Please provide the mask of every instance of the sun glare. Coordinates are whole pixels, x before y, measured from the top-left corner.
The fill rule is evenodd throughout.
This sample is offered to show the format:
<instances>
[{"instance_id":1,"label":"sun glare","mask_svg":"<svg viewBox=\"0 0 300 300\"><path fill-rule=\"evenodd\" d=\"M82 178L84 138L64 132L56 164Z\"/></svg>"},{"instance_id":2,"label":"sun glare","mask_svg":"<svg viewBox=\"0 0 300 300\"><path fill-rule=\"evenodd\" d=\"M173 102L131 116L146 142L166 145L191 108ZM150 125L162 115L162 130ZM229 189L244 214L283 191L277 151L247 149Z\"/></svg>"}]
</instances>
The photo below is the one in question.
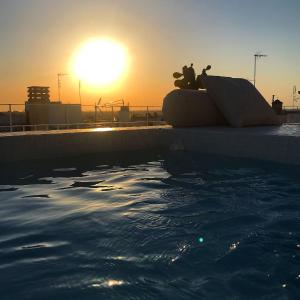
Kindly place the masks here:
<instances>
[{"instance_id":1,"label":"sun glare","mask_svg":"<svg viewBox=\"0 0 300 300\"><path fill-rule=\"evenodd\" d=\"M85 43L78 51L75 55L73 65L74 71L80 80L86 81L87 83L95 85L108 85L118 80L125 72L127 61L127 56L124 47L116 42L110 40L98 39L94 39Z\"/></svg>"}]
</instances>

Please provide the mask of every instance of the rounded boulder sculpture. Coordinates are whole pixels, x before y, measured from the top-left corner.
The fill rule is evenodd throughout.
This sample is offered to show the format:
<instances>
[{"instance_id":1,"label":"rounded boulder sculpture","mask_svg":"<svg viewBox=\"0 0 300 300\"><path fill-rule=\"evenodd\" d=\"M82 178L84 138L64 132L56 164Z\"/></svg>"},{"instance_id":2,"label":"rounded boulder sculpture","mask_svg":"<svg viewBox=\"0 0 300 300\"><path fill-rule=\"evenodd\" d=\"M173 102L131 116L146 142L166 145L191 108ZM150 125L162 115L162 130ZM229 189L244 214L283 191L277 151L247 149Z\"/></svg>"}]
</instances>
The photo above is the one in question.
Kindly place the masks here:
<instances>
[{"instance_id":1,"label":"rounded boulder sculpture","mask_svg":"<svg viewBox=\"0 0 300 300\"><path fill-rule=\"evenodd\" d=\"M226 125L227 123L224 117L215 105L214 101L210 98L205 90L180 89L176 89L171 92L164 98L162 112L163 110L163 115L166 122L174 127L188 127L211 126Z\"/></svg>"}]
</instances>

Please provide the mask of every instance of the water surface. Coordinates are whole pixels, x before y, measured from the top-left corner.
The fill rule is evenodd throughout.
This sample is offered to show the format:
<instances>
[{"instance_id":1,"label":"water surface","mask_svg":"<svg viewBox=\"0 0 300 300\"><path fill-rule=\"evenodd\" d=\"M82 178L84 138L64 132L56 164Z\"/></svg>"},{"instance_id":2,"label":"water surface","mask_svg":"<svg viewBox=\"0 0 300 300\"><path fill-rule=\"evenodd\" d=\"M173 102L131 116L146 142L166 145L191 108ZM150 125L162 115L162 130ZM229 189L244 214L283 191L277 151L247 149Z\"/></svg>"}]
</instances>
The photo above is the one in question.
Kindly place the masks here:
<instances>
[{"instance_id":1,"label":"water surface","mask_svg":"<svg viewBox=\"0 0 300 300\"><path fill-rule=\"evenodd\" d=\"M300 173L295 167L259 162L209 156L201 157L184 153L151 154L139 153L125 153L111 156L89 156L66 160L44 161L27 164L1 166L0 189L0 299L296 299L300 297Z\"/></svg>"}]
</instances>

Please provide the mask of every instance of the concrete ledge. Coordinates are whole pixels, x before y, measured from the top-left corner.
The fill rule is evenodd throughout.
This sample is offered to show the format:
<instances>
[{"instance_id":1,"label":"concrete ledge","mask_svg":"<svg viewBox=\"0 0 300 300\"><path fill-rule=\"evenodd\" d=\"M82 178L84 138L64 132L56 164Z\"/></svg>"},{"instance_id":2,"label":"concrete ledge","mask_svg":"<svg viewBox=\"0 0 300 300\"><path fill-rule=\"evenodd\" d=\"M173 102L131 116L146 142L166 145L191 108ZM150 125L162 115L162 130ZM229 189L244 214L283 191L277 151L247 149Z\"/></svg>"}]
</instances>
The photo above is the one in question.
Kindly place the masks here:
<instances>
[{"instance_id":1,"label":"concrete ledge","mask_svg":"<svg viewBox=\"0 0 300 300\"><path fill-rule=\"evenodd\" d=\"M213 154L266 160L300 165L300 125L285 125L280 127L271 127L234 128L228 127L198 128L174 129L167 126L136 128L108 129L101 128L97 129L38 132L4 134L0 135L0 163L4 163L16 161L49 158L76 156L95 153L120 151L147 150L168 150L172 151L181 150L207 154Z\"/></svg>"},{"instance_id":2,"label":"concrete ledge","mask_svg":"<svg viewBox=\"0 0 300 300\"><path fill-rule=\"evenodd\" d=\"M220 127L206 128L179 129L171 131L172 137L170 147L171 150L182 150L206 154L212 154L255 159L265 160L298 165L300 164L300 125L284 125L279 127L277 126L253 127L245 128Z\"/></svg>"},{"instance_id":3,"label":"concrete ledge","mask_svg":"<svg viewBox=\"0 0 300 300\"><path fill-rule=\"evenodd\" d=\"M163 134L161 133L162 127L154 128L142 128L108 129L104 128L85 130L46 131L42 132L6 134L0 135L0 163L27 160L51 158L66 157L103 152L124 151L150 149L161 149L163 146Z\"/></svg>"},{"instance_id":4,"label":"concrete ledge","mask_svg":"<svg viewBox=\"0 0 300 300\"><path fill-rule=\"evenodd\" d=\"M245 129L239 132L234 129L234 131L228 130L225 132L211 131L195 132L182 130L182 131L175 134L171 149L183 149L186 151L197 152L197 153L222 155L236 157L240 157L272 161L295 164L300 164L300 137L296 136L286 136L262 134L249 134Z\"/></svg>"}]
</instances>

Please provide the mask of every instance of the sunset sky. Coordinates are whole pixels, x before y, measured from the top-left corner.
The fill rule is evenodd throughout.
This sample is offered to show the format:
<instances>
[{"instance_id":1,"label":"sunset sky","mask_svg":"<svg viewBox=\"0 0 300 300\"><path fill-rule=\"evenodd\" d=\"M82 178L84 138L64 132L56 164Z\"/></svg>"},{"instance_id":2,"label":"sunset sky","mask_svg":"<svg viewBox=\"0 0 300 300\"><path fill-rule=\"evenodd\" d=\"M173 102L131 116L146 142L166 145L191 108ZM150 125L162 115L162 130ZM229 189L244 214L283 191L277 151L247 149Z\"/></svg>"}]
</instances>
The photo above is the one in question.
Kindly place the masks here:
<instances>
[{"instance_id":1,"label":"sunset sky","mask_svg":"<svg viewBox=\"0 0 300 300\"><path fill-rule=\"evenodd\" d=\"M257 74L257 86L269 102L273 93L284 101L284 105L291 105L292 86L296 85L300 90L300 0L294 0L169 0L80 0L0 0L0 103L23 103L26 98L26 86L39 85L51 86L51 100L57 100L57 73L64 72L73 75L62 78L62 100L66 103L78 103L78 81L72 69L72 58L79 47L91 38L107 38L122 44L128 54L128 68L122 79L109 87L95 87L83 82L82 87L83 104L92 104L96 102L100 96L106 101L123 98L132 105L161 105L164 95L173 88L172 72L181 70L182 65L193 62L197 73L208 64L212 65L211 74L253 79L253 54L259 50L269 56L258 61Z\"/></svg>"}]
</instances>

